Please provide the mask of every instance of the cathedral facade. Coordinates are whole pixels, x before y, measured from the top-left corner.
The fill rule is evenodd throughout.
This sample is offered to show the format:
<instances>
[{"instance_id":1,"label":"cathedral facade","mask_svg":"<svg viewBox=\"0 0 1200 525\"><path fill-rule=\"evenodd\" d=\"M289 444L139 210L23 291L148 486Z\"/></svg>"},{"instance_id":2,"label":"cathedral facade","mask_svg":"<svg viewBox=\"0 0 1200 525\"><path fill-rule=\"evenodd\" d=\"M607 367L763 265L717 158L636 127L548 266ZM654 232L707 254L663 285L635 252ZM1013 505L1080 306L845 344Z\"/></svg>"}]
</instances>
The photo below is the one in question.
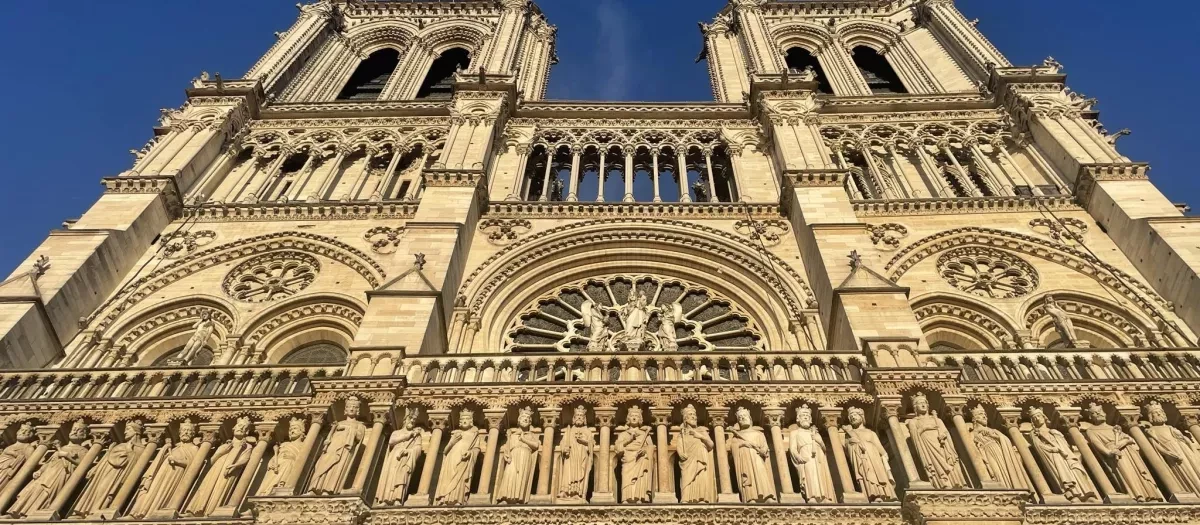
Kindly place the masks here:
<instances>
[{"instance_id":1,"label":"cathedral facade","mask_svg":"<svg viewBox=\"0 0 1200 525\"><path fill-rule=\"evenodd\" d=\"M1090 99L1068 88L1062 63L1012 64L947 0L732 0L700 30L715 101L695 103L545 101L555 50L555 27L530 0L320 0L300 7L297 20L241 79L204 74L190 83L184 105L164 111L151 139L83 216L54 231L0 287L0 521L391 525L426 524L1200 524L1200 257L1200 227L1150 184L1147 165L1122 156Z\"/></svg>"}]
</instances>

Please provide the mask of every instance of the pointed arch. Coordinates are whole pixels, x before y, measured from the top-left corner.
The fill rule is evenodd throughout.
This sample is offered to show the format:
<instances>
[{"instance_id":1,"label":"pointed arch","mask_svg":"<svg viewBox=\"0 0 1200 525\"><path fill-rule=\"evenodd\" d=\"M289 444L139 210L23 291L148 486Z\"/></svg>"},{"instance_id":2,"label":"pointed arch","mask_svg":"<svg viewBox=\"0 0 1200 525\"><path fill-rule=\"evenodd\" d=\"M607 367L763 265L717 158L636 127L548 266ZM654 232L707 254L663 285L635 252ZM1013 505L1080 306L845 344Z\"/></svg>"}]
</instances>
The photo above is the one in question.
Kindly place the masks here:
<instances>
[{"instance_id":1,"label":"pointed arch","mask_svg":"<svg viewBox=\"0 0 1200 525\"><path fill-rule=\"evenodd\" d=\"M252 363L276 363L294 350L317 343L329 343L346 350L354 338L365 314L366 308L364 304L348 296L337 294L320 294L301 297L275 305L247 321L241 346L248 350Z\"/></svg>"},{"instance_id":2,"label":"pointed arch","mask_svg":"<svg viewBox=\"0 0 1200 525\"><path fill-rule=\"evenodd\" d=\"M991 350L1017 347L1018 338L1015 322L1002 312L986 303L964 296L935 293L916 298L912 303L913 311L932 349L940 343L963 350Z\"/></svg>"}]
</instances>

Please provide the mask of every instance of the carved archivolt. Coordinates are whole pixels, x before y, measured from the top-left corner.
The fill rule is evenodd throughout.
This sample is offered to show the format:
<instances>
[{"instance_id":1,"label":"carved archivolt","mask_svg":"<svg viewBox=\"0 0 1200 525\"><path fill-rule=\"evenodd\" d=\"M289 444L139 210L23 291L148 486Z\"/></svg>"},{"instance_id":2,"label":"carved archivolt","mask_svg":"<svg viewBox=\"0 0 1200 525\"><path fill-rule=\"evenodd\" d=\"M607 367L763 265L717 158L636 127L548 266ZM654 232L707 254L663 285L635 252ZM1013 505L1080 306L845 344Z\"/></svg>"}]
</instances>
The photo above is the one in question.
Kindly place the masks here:
<instances>
[{"instance_id":1,"label":"carved archivolt","mask_svg":"<svg viewBox=\"0 0 1200 525\"><path fill-rule=\"evenodd\" d=\"M383 267L362 251L331 238L310 233L286 231L239 240L200 251L194 255L168 264L135 281L122 292L112 298L87 319L90 323L98 316L103 315L92 329L102 331L106 329L124 312L159 290L181 279L220 264L252 256L280 251L294 251L311 256L318 255L343 264L352 269L366 280L373 289L387 276Z\"/></svg>"},{"instance_id":2,"label":"carved archivolt","mask_svg":"<svg viewBox=\"0 0 1200 525\"><path fill-rule=\"evenodd\" d=\"M1015 348L1018 337L1013 323L1003 314L985 305L962 297L936 296L917 300L914 304L913 311L932 347L948 345L967 350Z\"/></svg>"},{"instance_id":3,"label":"carved archivolt","mask_svg":"<svg viewBox=\"0 0 1200 525\"><path fill-rule=\"evenodd\" d=\"M938 272L949 284L961 290L976 295L993 299L1023 297L1036 289L1039 279L1037 272L1030 264L1019 258L1002 251L986 248L968 246L947 251L940 256L937 262Z\"/></svg>"},{"instance_id":4,"label":"carved archivolt","mask_svg":"<svg viewBox=\"0 0 1200 525\"><path fill-rule=\"evenodd\" d=\"M1087 233L1089 227L1084 221L1073 218L1062 218L1057 220L1044 218L1030 220L1029 225L1032 230L1062 244L1073 245L1083 245L1083 235Z\"/></svg>"},{"instance_id":5,"label":"carved archivolt","mask_svg":"<svg viewBox=\"0 0 1200 525\"><path fill-rule=\"evenodd\" d=\"M623 275L593 278L560 288L539 298L516 319L506 338L506 351L557 351L561 352L602 351L696 351L762 349L763 339L753 323L736 305L709 290L686 281L649 275L635 276Z\"/></svg>"},{"instance_id":6,"label":"carved archivolt","mask_svg":"<svg viewBox=\"0 0 1200 525\"><path fill-rule=\"evenodd\" d=\"M321 324L323 320L330 319L336 320L348 328L356 328L361 324L364 311L361 306L348 300L331 300L327 298L317 298L296 306L285 306L285 310L272 313L263 320L253 322L244 340L244 345L258 348L263 341L268 341L278 336L281 329L298 323L303 326L312 326Z\"/></svg>"}]
</instances>

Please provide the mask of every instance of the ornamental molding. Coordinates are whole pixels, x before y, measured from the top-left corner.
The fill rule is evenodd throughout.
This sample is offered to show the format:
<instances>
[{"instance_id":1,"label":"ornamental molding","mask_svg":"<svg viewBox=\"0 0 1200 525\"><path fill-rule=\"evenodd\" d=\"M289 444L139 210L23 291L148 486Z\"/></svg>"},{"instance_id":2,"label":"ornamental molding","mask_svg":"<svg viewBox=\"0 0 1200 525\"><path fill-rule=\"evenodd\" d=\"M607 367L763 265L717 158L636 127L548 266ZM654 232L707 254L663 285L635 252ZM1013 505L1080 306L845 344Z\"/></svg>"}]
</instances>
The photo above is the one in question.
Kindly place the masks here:
<instances>
[{"instance_id":1,"label":"ornamental molding","mask_svg":"<svg viewBox=\"0 0 1200 525\"><path fill-rule=\"evenodd\" d=\"M191 255L195 251L212 243L217 236L216 231L208 230L184 231L180 229L162 236L159 241L162 245L160 256L169 259L175 259Z\"/></svg>"},{"instance_id":2,"label":"ornamental molding","mask_svg":"<svg viewBox=\"0 0 1200 525\"><path fill-rule=\"evenodd\" d=\"M495 253L477 267L463 282L457 295L464 297L469 293L474 296L469 307L474 314L481 312L491 295L519 269L530 261L540 259L559 251L596 240L644 240L704 249L715 256L724 258L729 262L751 271L776 291L787 306L789 314L796 318L802 317L802 310L815 307L815 296L807 283L790 264L746 239L731 233L688 222L662 219L646 220L627 218L613 218L572 223L532 234ZM760 265L758 257L768 258L773 266L787 274L803 294L802 302L791 289L776 277L776 273ZM699 232L731 243L749 252L740 253L720 244L690 235L662 229L665 227ZM586 231L571 236L574 231L601 226L609 227L598 231ZM532 249L526 249L537 243L541 243L556 236L563 237ZM491 276L486 282L475 284L485 273ZM647 229L630 230L629 226L640 226Z\"/></svg>"},{"instance_id":3,"label":"ornamental molding","mask_svg":"<svg viewBox=\"0 0 1200 525\"><path fill-rule=\"evenodd\" d=\"M485 234L489 243L498 246L505 246L514 242L523 235L532 230L533 226L531 222L525 219L512 219L488 218L479 222L478 228L481 233Z\"/></svg>"},{"instance_id":4,"label":"ornamental molding","mask_svg":"<svg viewBox=\"0 0 1200 525\"><path fill-rule=\"evenodd\" d=\"M1056 263L1091 277L1100 283L1124 296L1135 304L1152 319L1163 319L1158 307L1169 308L1169 303L1141 281L1112 265L1099 260L1090 254L1072 247L1058 244L1029 235L981 227L963 227L949 230L925 237L900 250L884 267L892 272L888 278L897 283L911 268L924 259L958 246L981 246L1019 253Z\"/></svg>"},{"instance_id":5,"label":"ornamental molding","mask_svg":"<svg viewBox=\"0 0 1200 525\"><path fill-rule=\"evenodd\" d=\"M710 408L731 407L743 401L764 407L781 407L801 403L827 408L841 407L851 403L873 404L874 400L859 382L805 381L789 381L769 384L740 382L655 384L622 383L620 390L606 383L522 383L499 385L408 385L401 396L401 404L418 405L428 410L447 410L470 405L499 409L528 405L550 408L565 408L582 403L598 407L612 407L633 403L666 408L690 403Z\"/></svg>"},{"instance_id":6,"label":"ornamental molding","mask_svg":"<svg viewBox=\"0 0 1200 525\"><path fill-rule=\"evenodd\" d=\"M737 505L603 506L595 505L570 507L525 505L510 507L454 507L375 510L365 518L364 525L543 525L549 523L568 525L594 525L696 524L717 525L743 525L750 523L765 525L794 525L800 523L817 523L832 525L899 525L904 523L898 505L844 506L745 506Z\"/></svg>"},{"instance_id":7,"label":"ornamental molding","mask_svg":"<svg viewBox=\"0 0 1200 525\"><path fill-rule=\"evenodd\" d=\"M785 173L785 180L791 183L792 187L843 187L849 177L849 171L833 169L834 170L811 170L789 171Z\"/></svg>"},{"instance_id":8,"label":"ornamental molding","mask_svg":"<svg viewBox=\"0 0 1200 525\"><path fill-rule=\"evenodd\" d=\"M224 421L247 415L258 420L269 420L306 410L310 403L311 394L297 394L290 396L257 396L245 399L198 396L173 397L142 400L93 400L46 401L20 400L6 401L0 405L0 417L12 417L41 420L61 424L84 418L97 422L114 423L136 417L160 423L167 423L186 418L195 418L207 421ZM203 399L203 408L197 408L199 399Z\"/></svg>"},{"instance_id":9,"label":"ornamental molding","mask_svg":"<svg viewBox=\"0 0 1200 525\"><path fill-rule=\"evenodd\" d=\"M615 203L551 202L530 201L526 202L505 202L495 201L489 204L487 216L499 218L635 218L642 219L665 218L716 219L745 219L748 215L756 219L777 218L781 216L780 206L773 204L719 203Z\"/></svg>"},{"instance_id":10,"label":"ornamental molding","mask_svg":"<svg viewBox=\"0 0 1200 525\"><path fill-rule=\"evenodd\" d=\"M1192 505L1097 505L1093 506L1065 505L1033 505L1028 507L1024 525L1125 525L1132 524L1179 525L1200 523L1200 506Z\"/></svg>"},{"instance_id":11,"label":"ornamental molding","mask_svg":"<svg viewBox=\"0 0 1200 525\"><path fill-rule=\"evenodd\" d=\"M758 123L748 118L735 120L725 119L710 120L694 119L631 119L615 117L577 118L555 117L532 118L528 117L516 117L508 120L508 125L515 127L536 127L540 129L578 129L597 128L651 130L709 130L725 128L738 129L759 129Z\"/></svg>"},{"instance_id":12,"label":"ornamental molding","mask_svg":"<svg viewBox=\"0 0 1200 525\"><path fill-rule=\"evenodd\" d=\"M120 347L139 342L146 335L164 326L183 322L189 325L200 318L203 312L208 312L214 322L223 328L225 334L233 333L237 322L224 309L198 304L173 309L156 315L131 327L122 329L123 331L115 346Z\"/></svg>"},{"instance_id":13,"label":"ornamental molding","mask_svg":"<svg viewBox=\"0 0 1200 525\"><path fill-rule=\"evenodd\" d=\"M879 200L857 200L852 202L856 215L863 217L877 217L954 214L1033 212L1049 210L1054 211L1083 211L1070 196L1041 197L991 197Z\"/></svg>"},{"instance_id":14,"label":"ornamental molding","mask_svg":"<svg viewBox=\"0 0 1200 525\"><path fill-rule=\"evenodd\" d=\"M901 224L893 223L886 223L879 225L865 224L871 235L871 240L873 245L882 250L888 251L898 249L902 240L908 236L909 232L907 228Z\"/></svg>"},{"instance_id":15,"label":"ornamental molding","mask_svg":"<svg viewBox=\"0 0 1200 525\"><path fill-rule=\"evenodd\" d=\"M446 187L475 188L480 186L487 178L482 170L474 169L467 170L438 168L436 165L435 167L423 170L422 176L425 187Z\"/></svg>"},{"instance_id":16,"label":"ornamental molding","mask_svg":"<svg viewBox=\"0 0 1200 525\"><path fill-rule=\"evenodd\" d=\"M1079 203L1085 206L1089 205L1096 186L1099 182L1112 181L1143 181L1148 180L1149 165L1144 163L1113 163L1109 164L1082 164L1076 180L1075 193Z\"/></svg>"},{"instance_id":17,"label":"ornamental molding","mask_svg":"<svg viewBox=\"0 0 1200 525\"><path fill-rule=\"evenodd\" d=\"M756 220L750 219L744 219L738 221L733 224L734 229L740 234L745 236L751 240L760 243L764 246L774 246L779 244L786 233L790 232L790 227L787 221L779 219Z\"/></svg>"},{"instance_id":18,"label":"ornamental molding","mask_svg":"<svg viewBox=\"0 0 1200 525\"><path fill-rule=\"evenodd\" d=\"M1067 217L1063 218L1040 218L1029 220L1029 228L1039 234L1044 236L1057 243L1073 246L1082 245L1085 241L1084 235L1088 232L1089 227L1086 222L1076 218Z\"/></svg>"},{"instance_id":19,"label":"ornamental molding","mask_svg":"<svg viewBox=\"0 0 1200 525\"><path fill-rule=\"evenodd\" d=\"M376 253L384 255L394 253L399 245L406 231L405 227L376 226L366 231L363 236L364 240L371 244L371 249Z\"/></svg>"},{"instance_id":20,"label":"ornamental molding","mask_svg":"<svg viewBox=\"0 0 1200 525\"><path fill-rule=\"evenodd\" d=\"M365 279L375 289L386 277L386 272L381 265L365 253L335 239L306 232L284 231L235 241L201 251L190 257L175 261L152 272L132 283L122 292L115 295L107 301L90 316L85 319L90 325L103 313L93 329L99 331L107 329L122 313L159 290L183 278L222 263L276 251L293 250L307 254L315 254L336 261L349 267Z\"/></svg>"},{"instance_id":21,"label":"ornamental molding","mask_svg":"<svg viewBox=\"0 0 1200 525\"><path fill-rule=\"evenodd\" d=\"M1029 493L1020 491L954 490L910 490L905 493L902 509L905 517L915 523L938 523L933 520L950 520L967 522L982 521L1001 521L1022 522L1030 497Z\"/></svg>"},{"instance_id":22,"label":"ornamental molding","mask_svg":"<svg viewBox=\"0 0 1200 525\"><path fill-rule=\"evenodd\" d=\"M254 204L234 203L210 203L197 206L189 206L184 208L182 216L194 222L208 223L217 222L248 222L329 220L408 220L414 218L418 206L417 202L357 203L258 203Z\"/></svg>"},{"instance_id":23,"label":"ornamental molding","mask_svg":"<svg viewBox=\"0 0 1200 525\"><path fill-rule=\"evenodd\" d=\"M356 525L363 522L363 517L368 514L369 508L360 497L319 497L311 496L289 497L258 497L252 496L246 501L255 513L253 522L268 525Z\"/></svg>"},{"instance_id":24,"label":"ornamental molding","mask_svg":"<svg viewBox=\"0 0 1200 525\"><path fill-rule=\"evenodd\" d=\"M244 340L244 344L251 347L257 347L259 343L283 326L298 320L310 320L316 317L331 317L340 319L356 327L361 325L364 313L360 307L336 303L322 302L314 304L307 304L295 307L273 316L253 330Z\"/></svg>"},{"instance_id":25,"label":"ornamental molding","mask_svg":"<svg viewBox=\"0 0 1200 525\"><path fill-rule=\"evenodd\" d=\"M869 369L865 373L865 383L869 392L876 396L883 396L896 397L915 391L932 391L944 395L960 394L960 381L961 371L956 369Z\"/></svg>"}]
</instances>

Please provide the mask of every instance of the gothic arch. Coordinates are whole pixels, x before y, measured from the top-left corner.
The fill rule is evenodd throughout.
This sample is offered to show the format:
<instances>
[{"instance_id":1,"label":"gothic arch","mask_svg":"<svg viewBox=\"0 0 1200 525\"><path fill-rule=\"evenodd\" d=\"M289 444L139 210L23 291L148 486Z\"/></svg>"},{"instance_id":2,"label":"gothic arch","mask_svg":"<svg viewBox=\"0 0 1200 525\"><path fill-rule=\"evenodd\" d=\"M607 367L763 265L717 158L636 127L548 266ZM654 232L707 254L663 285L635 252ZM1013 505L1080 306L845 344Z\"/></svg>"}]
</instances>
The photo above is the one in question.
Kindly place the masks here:
<instances>
[{"instance_id":1,"label":"gothic arch","mask_svg":"<svg viewBox=\"0 0 1200 525\"><path fill-rule=\"evenodd\" d=\"M897 282L915 265L925 259L959 246L976 246L1016 253L1049 261L1091 277L1101 285L1121 295L1137 306L1145 316L1155 320L1164 319L1160 309L1167 305L1166 301L1147 286L1129 274L1078 249L1028 235L983 227L964 227L945 231L925 237L900 250L884 267L893 282Z\"/></svg>"},{"instance_id":2,"label":"gothic arch","mask_svg":"<svg viewBox=\"0 0 1200 525\"><path fill-rule=\"evenodd\" d=\"M386 278L386 273L381 265L364 252L335 239L311 233L291 231L284 231L239 240L204 250L186 258L167 264L132 283L126 290L111 298L86 319L94 330L105 332L122 314L152 295L156 291L188 276L225 262L247 259L252 256L290 250L316 255L335 261L348 267L360 275L374 289Z\"/></svg>"},{"instance_id":3,"label":"gothic arch","mask_svg":"<svg viewBox=\"0 0 1200 525\"><path fill-rule=\"evenodd\" d=\"M980 301L963 296L932 293L917 298L912 302L914 313L932 347L937 346L938 342L966 350L987 350L1009 348L1015 348L1018 337L1015 322L1002 312Z\"/></svg>"},{"instance_id":4,"label":"gothic arch","mask_svg":"<svg viewBox=\"0 0 1200 525\"><path fill-rule=\"evenodd\" d=\"M683 279L705 286L740 305L761 326L768 348L795 348L798 344L789 325L802 325L803 310L815 308L815 300L806 283L789 264L775 256L761 251L748 241L735 235L708 227L672 220L609 219L577 222L534 234L506 247L482 263L464 282L459 290L458 304L470 311L472 318L481 320L482 331L476 340L489 348L500 345L509 320L538 296L557 286L603 274L624 273L650 273ZM771 259L769 265L762 262L764 256Z\"/></svg>"},{"instance_id":5,"label":"gothic arch","mask_svg":"<svg viewBox=\"0 0 1200 525\"><path fill-rule=\"evenodd\" d=\"M852 19L835 27L835 31L848 50L860 46L865 46L881 53L890 47L891 43L899 37L897 30L893 27L881 21L864 19Z\"/></svg>"},{"instance_id":6,"label":"gothic arch","mask_svg":"<svg viewBox=\"0 0 1200 525\"><path fill-rule=\"evenodd\" d=\"M432 24L417 34L417 39L424 45L431 50L434 56L454 47L462 47L472 54L472 63L479 60L478 54L481 50L487 37L491 32L491 28L485 23L479 20L455 19Z\"/></svg>"},{"instance_id":7,"label":"gothic arch","mask_svg":"<svg viewBox=\"0 0 1200 525\"><path fill-rule=\"evenodd\" d=\"M294 349L316 342L325 341L340 345L345 350L349 348L365 313L365 305L350 297L342 295L321 294L296 298L274 306L248 321L242 332L244 336L240 345L250 353L250 363L276 363Z\"/></svg>"},{"instance_id":8,"label":"gothic arch","mask_svg":"<svg viewBox=\"0 0 1200 525\"><path fill-rule=\"evenodd\" d=\"M783 23L775 27L771 35L780 53L785 55L787 50L795 47L799 47L808 51L815 56L820 55L833 40L831 34L824 28L813 22L793 22Z\"/></svg>"},{"instance_id":9,"label":"gothic arch","mask_svg":"<svg viewBox=\"0 0 1200 525\"><path fill-rule=\"evenodd\" d=\"M219 343L228 339L237 332L239 324L236 308L224 298L205 295L194 295L166 301L152 309L134 316L118 325L111 331L113 346L119 349L123 355L130 356L136 365L148 365L171 351L184 345L191 337L195 323L200 319L201 312L207 311L211 314L214 326L209 345L213 351L219 350Z\"/></svg>"},{"instance_id":10,"label":"gothic arch","mask_svg":"<svg viewBox=\"0 0 1200 525\"><path fill-rule=\"evenodd\" d=\"M351 49L357 50L361 56L366 56L385 47L397 50L403 56L419 30L416 25L408 21L392 20L381 20L366 23L355 27L348 31L346 37Z\"/></svg>"},{"instance_id":11,"label":"gothic arch","mask_svg":"<svg viewBox=\"0 0 1200 525\"><path fill-rule=\"evenodd\" d=\"M1051 295L1067 313L1074 324L1078 338L1090 342L1094 348L1117 348L1163 346L1163 341L1154 341L1154 323L1139 313L1115 304L1110 300L1093 295L1072 290L1050 290L1027 299L1023 304L1021 319L1034 340L1042 346L1049 346L1061 339L1052 319L1045 311L1046 298Z\"/></svg>"}]
</instances>

